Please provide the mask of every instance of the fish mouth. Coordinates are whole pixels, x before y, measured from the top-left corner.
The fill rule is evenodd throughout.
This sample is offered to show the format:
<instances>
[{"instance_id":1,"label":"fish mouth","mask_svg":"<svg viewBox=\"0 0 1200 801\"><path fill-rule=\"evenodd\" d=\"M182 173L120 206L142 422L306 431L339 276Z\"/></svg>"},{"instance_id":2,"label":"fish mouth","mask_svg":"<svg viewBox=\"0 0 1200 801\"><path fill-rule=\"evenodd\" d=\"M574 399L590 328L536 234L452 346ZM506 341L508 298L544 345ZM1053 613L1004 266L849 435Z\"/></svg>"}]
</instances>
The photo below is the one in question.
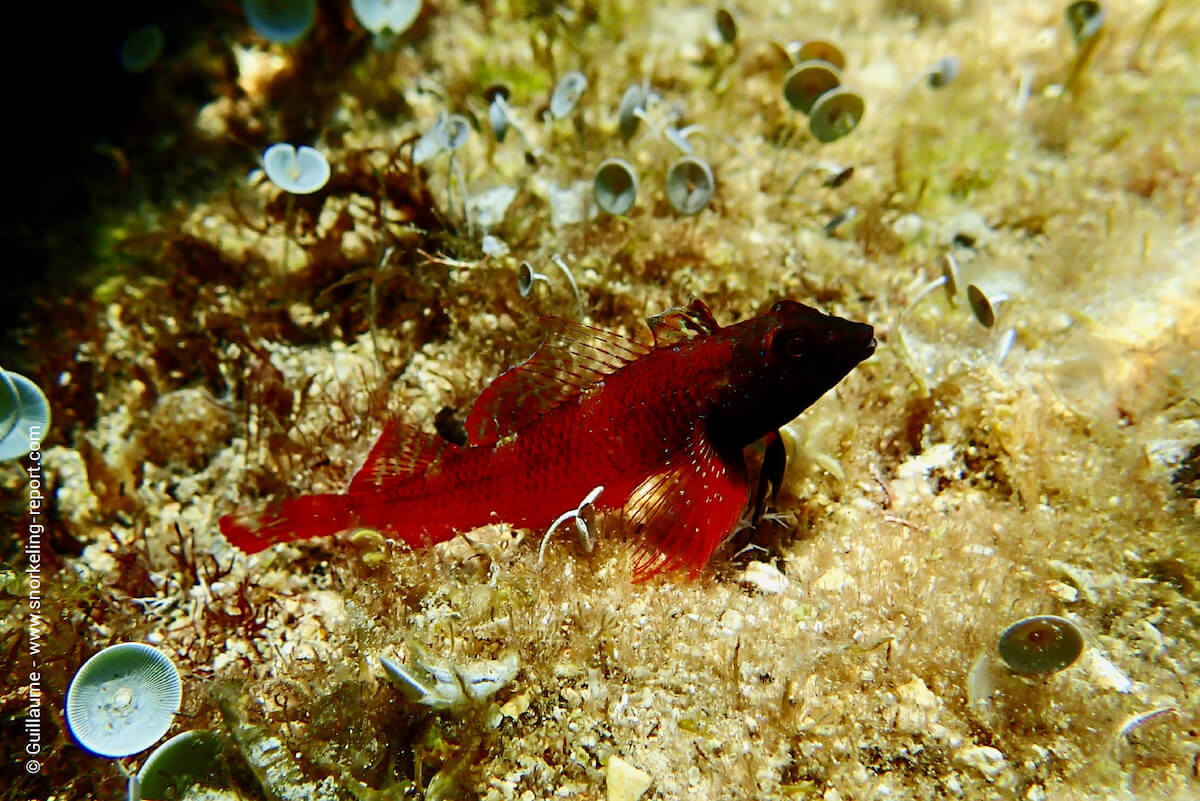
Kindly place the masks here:
<instances>
[{"instance_id":1,"label":"fish mouth","mask_svg":"<svg viewBox=\"0 0 1200 801\"><path fill-rule=\"evenodd\" d=\"M854 322L855 332L857 335L853 339L857 346L856 349L859 355L857 361L861 362L874 354L877 347L877 341L873 326L865 323L860 323Z\"/></svg>"}]
</instances>

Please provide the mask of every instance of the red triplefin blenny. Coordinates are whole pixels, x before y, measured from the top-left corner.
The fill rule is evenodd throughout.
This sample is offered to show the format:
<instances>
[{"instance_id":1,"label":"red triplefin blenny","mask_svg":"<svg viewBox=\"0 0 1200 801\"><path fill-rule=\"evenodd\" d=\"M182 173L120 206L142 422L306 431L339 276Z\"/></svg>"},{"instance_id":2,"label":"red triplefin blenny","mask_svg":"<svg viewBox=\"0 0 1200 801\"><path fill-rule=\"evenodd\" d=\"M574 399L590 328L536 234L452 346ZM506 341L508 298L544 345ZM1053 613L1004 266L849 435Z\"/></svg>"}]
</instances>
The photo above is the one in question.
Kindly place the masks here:
<instances>
[{"instance_id":1,"label":"red triplefin blenny","mask_svg":"<svg viewBox=\"0 0 1200 801\"><path fill-rule=\"evenodd\" d=\"M694 576L733 529L750 502L752 489L743 449L765 437L766 447L753 499L755 516L762 512L768 483L778 492L786 455L777 430L826 393L876 349L873 327L826 314L792 300L779 300L764 314L727 326L719 326L706 305L698 300L648 319L654 342L647 344L557 317L544 318L545 338L531 358L501 374L477 398L465 422L469 441L464 447L396 421L389 422L345 493L300 496L254 511L237 511L220 519L220 529L234 546L251 554L278 542L325 536L356 528L372 529L415 546L436 543L494 521L541 531L599 487L593 506L596 513L621 511L627 532L638 540L633 576L640 580L663 570L688 568Z\"/></svg>"}]
</instances>

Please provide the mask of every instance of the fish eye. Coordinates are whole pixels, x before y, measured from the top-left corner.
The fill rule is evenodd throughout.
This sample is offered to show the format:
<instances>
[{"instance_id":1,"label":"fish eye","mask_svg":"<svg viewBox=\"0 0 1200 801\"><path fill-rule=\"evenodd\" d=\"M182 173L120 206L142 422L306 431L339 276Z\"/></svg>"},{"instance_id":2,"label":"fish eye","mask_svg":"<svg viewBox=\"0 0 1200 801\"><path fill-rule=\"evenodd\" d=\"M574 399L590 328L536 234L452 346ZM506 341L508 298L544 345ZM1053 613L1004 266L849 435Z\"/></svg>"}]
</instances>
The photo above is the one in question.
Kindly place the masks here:
<instances>
[{"instance_id":1,"label":"fish eye","mask_svg":"<svg viewBox=\"0 0 1200 801\"><path fill-rule=\"evenodd\" d=\"M774 350L777 356L789 360L796 360L804 358L808 350L808 342L800 331L790 331L784 333L774 341Z\"/></svg>"}]
</instances>

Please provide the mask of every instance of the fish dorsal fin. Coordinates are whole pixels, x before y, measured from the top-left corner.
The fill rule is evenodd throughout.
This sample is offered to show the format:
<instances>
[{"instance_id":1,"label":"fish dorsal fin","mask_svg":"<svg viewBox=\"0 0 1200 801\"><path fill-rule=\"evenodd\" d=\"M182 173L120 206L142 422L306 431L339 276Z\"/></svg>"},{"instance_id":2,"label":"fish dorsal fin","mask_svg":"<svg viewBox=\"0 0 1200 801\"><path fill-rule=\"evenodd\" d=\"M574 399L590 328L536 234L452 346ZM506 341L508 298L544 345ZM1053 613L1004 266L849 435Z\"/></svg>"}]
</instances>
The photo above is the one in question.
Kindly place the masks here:
<instances>
[{"instance_id":1,"label":"fish dorsal fin","mask_svg":"<svg viewBox=\"0 0 1200 801\"><path fill-rule=\"evenodd\" d=\"M688 568L692 575L697 574L722 540L732 532L749 499L750 488L744 459L740 451L720 453L698 425L693 431L687 447L669 459L664 469L649 476L636 487L625 503L623 512L627 527L639 539L632 572L636 581L644 580L661 571Z\"/></svg>"},{"instance_id":2,"label":"fish dorsal fin","mask_svg":"<svg viewBox=\"0 0 1200 801\"><path fill-rule=\"evenodd\" d=\"M389 483L399 482L425 474L432 463L447 453L459 450L457 445L405 424L392 420L385 424L383 431L368 455L363 465L356 473L351 481L348 492L352 495L356 492L374 490Z\"/></svg>"},{"instance_id":3,"label":"fish dorsal fin","mask_svg":"<svg viewBox=\"0 0 1200 801\"><path fill-rule=\"evenodd\" d=\"M466 422L470 444L475 446L492 444L529 424L560 403L649 352L649 346L603 330L555 317L543 317L545 336L537 350L525 361L501 374L476 398Z\"/></svg>"},{"instance_id":4,"label":"fish dorsal fin","mask_svg":"<svg viewBox=\"0 0 1200 801\"><path fill-rule=\"evenodd\" d=\"M698 298L686 307L671 307L646 319L654 338L654 347L669 346L695 337L714 333L722 328L715 320L706 304Z\"/></svg>"}]
</instances>

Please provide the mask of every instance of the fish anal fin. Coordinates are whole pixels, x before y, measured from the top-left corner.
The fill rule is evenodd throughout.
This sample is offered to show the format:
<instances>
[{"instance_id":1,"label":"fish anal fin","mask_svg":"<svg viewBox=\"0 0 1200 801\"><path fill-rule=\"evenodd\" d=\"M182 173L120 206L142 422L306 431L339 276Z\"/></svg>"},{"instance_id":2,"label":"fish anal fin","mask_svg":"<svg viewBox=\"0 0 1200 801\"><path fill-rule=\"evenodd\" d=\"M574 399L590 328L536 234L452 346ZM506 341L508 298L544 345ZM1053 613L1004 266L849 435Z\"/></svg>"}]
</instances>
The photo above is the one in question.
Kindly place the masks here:
<instances>
[{"instance_id":1,"label":"fish anal fin","mask_svg":"<svg viewBox=\"0 0 1200 801\"><path fill-rule=\"evenodd\" d=\"M476 399L467 418L466 426L471 446L490 445L524 427L564 401L649 352L649 346L606 331L555 317L542 318L546 334L540 346L527 360L501 374Z\"/></svg>"},{"instance_id":2,"label":"fish anal fin","mask_svg":"<svg viewBox=\"0 0 1200 801\"><path fill-rule=\"evenodd\" d=\"M654 347L665 347L703 335L712 334L722 329L703 300L695 299L687 307L671 307L646 319L654 339Z\"/></svg>"},{"instance_id":3,"label":"fish anal fin","mask_svg":"<svg viewBox=\"0 0 1200 801\"><path fill-rule=\"evenodd\" d=\"M629 529L639 540L634 565L634 581L642 581L657 573L686 567L693 576L698 573L716 548L733 530L746 506L751 491L742 452L721 455L700 431L695 431L686 449L670 459L665 469L646 478L631 494L624 507L624 518Z\"/></svg>"},{"instance_id":4,"label":"fish anal fin","mask_svg":"<svg viewBox=\"0 0 1200 801\"><path fill-rule=\"evenodd\" d=\"M409 425L392 420L385 424L384 428L361 468L355 474L347 491L351 495L366 491L373 491L387 484L422 476L437 459L459 448L454 444Z\"/></svg>"}]
</instances>

